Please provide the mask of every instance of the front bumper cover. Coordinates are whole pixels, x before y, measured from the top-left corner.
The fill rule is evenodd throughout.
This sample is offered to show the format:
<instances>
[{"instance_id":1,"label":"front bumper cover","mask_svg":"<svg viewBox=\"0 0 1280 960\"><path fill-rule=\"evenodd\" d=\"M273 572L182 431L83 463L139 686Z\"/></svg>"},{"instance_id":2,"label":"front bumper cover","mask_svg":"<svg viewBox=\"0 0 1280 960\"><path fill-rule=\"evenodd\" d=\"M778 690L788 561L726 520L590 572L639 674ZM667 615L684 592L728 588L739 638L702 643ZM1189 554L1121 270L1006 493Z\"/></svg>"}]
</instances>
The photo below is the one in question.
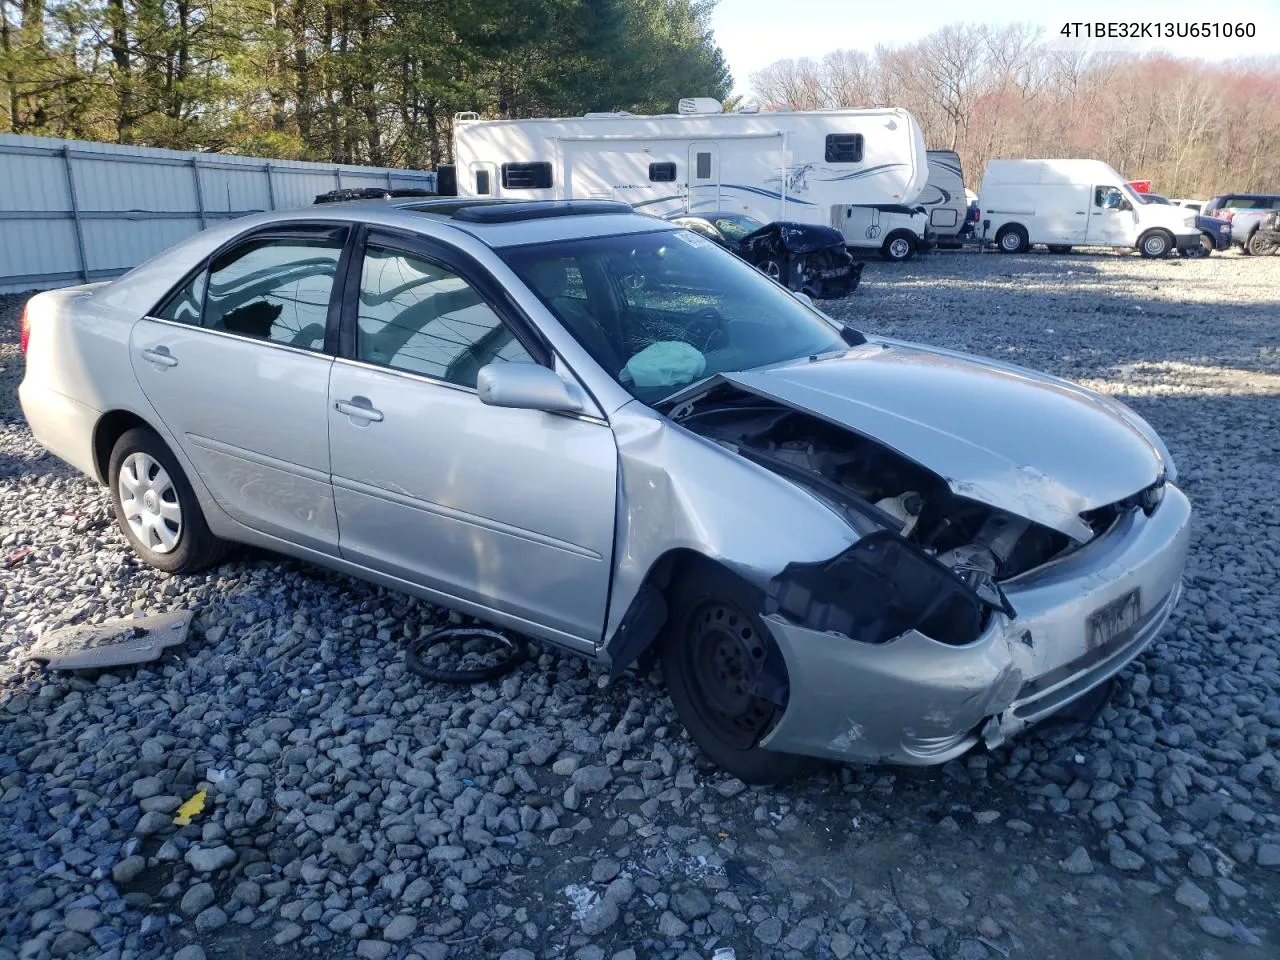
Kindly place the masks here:
<instances>
[{"instance_id":1,"label":"front bumper cover","mask_svg":"<svg viewBox=\"0 0 1280 960\"><path fill-rule=\"evenodd\" d=\"M1150 516L1132 510L1092 543L1071 555L1002 585L1017 617L997 614L980 638L962 647L939 643L913 629L884 644L862 643L840 634L805 628L776 613L764 617L787 665L791 697L781 719L760 743L764 748L841 760L925 765L946 762L984 741L990 748L1073 702L1122 669L1159 634L1178 599L1189 538L1190 504L1180 490L1169 484L1164 499ZM1091 613L1137 589L1143 609L1138 622L1105 644L1090 650L1086 624Z\"/></svg>"}]
</instances>

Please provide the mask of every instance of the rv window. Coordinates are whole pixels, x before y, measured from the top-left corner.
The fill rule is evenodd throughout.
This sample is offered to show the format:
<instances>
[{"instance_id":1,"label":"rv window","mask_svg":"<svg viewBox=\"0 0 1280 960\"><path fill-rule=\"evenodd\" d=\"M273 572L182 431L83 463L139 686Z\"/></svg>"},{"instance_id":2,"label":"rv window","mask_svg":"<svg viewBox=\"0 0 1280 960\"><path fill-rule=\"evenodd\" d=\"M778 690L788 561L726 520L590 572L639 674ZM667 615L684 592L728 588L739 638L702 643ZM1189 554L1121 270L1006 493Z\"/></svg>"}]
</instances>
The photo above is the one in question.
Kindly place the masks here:
<instances>
[{"instance_id":1,"label":"rv window","mask_svg":"<svg viewBox=\"0 0 1280 960\"><path fill-rule=\"evenodd\" d=\"M710 179L712 175L711 154L707 152L696 154L696 178L700 180L705 180Z\"/></svg>"},{"instance_id":2,"label":"rv window","mask_svg":"<svg viewBox=\"0 0 1280 960\"><path fill-rule=\"evenodd\" d=\"M651 182L674 182L676 178L676 164L673 162L661 162L649 164L649 178Z\"/></svg>"},{"instance_id":3,"label":"rv window","mask_svg":"<svg viewBox=\"0 0 1280 960\"><path fill-rule=\"evenodd\" d=\"M825 161L831 163L848 163L861 162L863 158L863 136L859 134L828 134L825 139Z\"/></svg>"},{"instance_id":4,"label":"rv window","mask_svg":"<svg viewBox=\"0 0 1280 960\"><path fill-rule=\"evenodd\" d=\"M475 191L477 195L489 195L491 191L490 178L490 171L481 169L475 171Z\"/></svg>"},{"instance_id":5,"label":"rv window","mask_svg":"<svg viewBox=\"0 0 1280 960\"><path fill-rule=\"evenodd\" d=\"M552 187L552 170L550 162L534 162L532 163L507 163L502 165L502 184L505 189L546 189Z\"/></svg>"}]
</instances>

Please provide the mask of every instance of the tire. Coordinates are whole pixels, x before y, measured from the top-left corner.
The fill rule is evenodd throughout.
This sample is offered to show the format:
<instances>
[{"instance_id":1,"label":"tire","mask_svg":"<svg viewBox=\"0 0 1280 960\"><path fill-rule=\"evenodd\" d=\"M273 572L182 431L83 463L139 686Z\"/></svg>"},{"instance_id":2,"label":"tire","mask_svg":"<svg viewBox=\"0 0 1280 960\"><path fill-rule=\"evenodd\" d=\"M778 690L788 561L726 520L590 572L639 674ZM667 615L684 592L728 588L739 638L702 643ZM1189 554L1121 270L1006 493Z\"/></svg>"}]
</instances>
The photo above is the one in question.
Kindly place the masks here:
<instances>
[{"instance_id":1,"label":"tire","mask_svg":"<svg viewBox=\"0 0 1280 960\"><path fill-rule=\"evenodd\" d=\"M1260 231L1255 231L1249 238L1245 245L1246 251L1252 256L1271 256L1280 248L1280 244L1264 237Z\"/></svg>"},{"instance_id":2,"label":"tire","mask_svg":"<svg viewBox=\"0 0 1280 960\"><path fill-rule=\"evenodd\" d=\"M1018 254L1025 253L1029 247L1027 230L1019 225L1010 225L1001 228L996 237L996 243L1001 253L1012 254Z\"/></svg>"},{"instance_id":3,"label":"tire","mask_svg":"<svg viewBox=\"0 0 1280 960\"><path fill-rule=\"evenodd\" d=\"M224 555L229 545L211 534L196 496L175 457L156 433L149 428L136 427L125 432L115 443L109 459L108 484L117 523L137 555L150 566L174 574L193 573L216 564Z\"/></svg>"},{"instance_id":4,"label":"tire","mask_svg":"<svg viewBox=\"0 0 1280 960\"><path fill-rule=\"evenodd\" d=\"M916 239L912 234L902 231L895 231L890 234L883 243L880 251L883 259L892 262L904 262L912 258L917 251L918 243Z\"/></svg>"},{"instance_id":5,"label":"tire","mask_svg":"<svg viewBox=\"0 0 1280 960\"><path fill-rule=\"evenodd\" d=\"M1070 253L1072 249L1072 245L1050 244L1048 247L1049 252L1056 254L1066 254Z\"/></svg>"},{"instance_id":6,"label":"tire","mask_svg":"<svg viewBox=\"0 0 1280 960\"><path fill-rule=\"evenodd\" d=\"M771 784L790 779L813 765L809 758L767 750L755 744L782 709L744 691L743 662L768 659L770 652L780 660L768 631L754 612L760 605L760 597L727 570L708 562L685 568L668 590L669 614L661 650L661 661L669 695L683 725L702 752L719 767L747 783Z\"/></svg>"},{"instance_id":7,"label":"tire","mask_svg":"<svg viewBox=\"0 0 1280 960\"><path fill-rule=\"evenodd\" d=\"M1169 255L1174 246L1174 237L1165 230L1156 229L1149 231L1139 238L1138 248L1142 256L1151 259L1160 259Z\"/></svg>"},{"instance_id":8,"label":"tire","mask_svg":"<svg viewBox=\"0 0 1280 960\"><path fill-rule=\"evenodd\" d=\"M1204 256L1211 256L1216 250L1216 242L1212 235L1207 233L1202 233L1200 239L1201 248Z\"/></svg>"}]
</instances>

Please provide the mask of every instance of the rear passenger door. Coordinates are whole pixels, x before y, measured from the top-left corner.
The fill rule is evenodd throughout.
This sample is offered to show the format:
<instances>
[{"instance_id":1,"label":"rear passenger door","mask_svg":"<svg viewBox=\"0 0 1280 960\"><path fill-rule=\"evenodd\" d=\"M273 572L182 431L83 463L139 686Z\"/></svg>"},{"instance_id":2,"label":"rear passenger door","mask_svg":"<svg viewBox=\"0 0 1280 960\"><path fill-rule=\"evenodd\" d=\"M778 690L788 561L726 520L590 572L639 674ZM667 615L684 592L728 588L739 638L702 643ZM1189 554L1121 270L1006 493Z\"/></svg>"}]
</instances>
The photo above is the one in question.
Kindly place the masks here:
<instances>
[{"instance_id":1,"label":"rear passenger door","mask_svg":"<svg viewBox=\"0 0 1280 960\"><path fill-rule=\"evenodd\" d=\"M328 553L337 553L337 525L329 474L327 391L332 357L325 351L331 313L336 344L337 305L334 287L349 230L343 226L277 226L248 235L216 254L162 304L131 330L131 362L140 386L167 429L176 438L218 504L232 518L253 529Z\"/></svg>"},{"instance_id":2,"label":"rear passenger door","mask_svg":"<svg viewBox=\"0 0 1280 960\"><path fill-rule=\"evenodd\" d=\"M489 362L553 363L523 317L480 266L447 245L372 230L362 258L351 265L343 311L342 355L332 369L328 415L333 481L343 558L463 601L552 629L566 645L590 650L602 635L612 559L616 497L616 448L610 427L600 419L490 406L480 402L475 387L478 370Z\"/></svg>"}]
</instances>

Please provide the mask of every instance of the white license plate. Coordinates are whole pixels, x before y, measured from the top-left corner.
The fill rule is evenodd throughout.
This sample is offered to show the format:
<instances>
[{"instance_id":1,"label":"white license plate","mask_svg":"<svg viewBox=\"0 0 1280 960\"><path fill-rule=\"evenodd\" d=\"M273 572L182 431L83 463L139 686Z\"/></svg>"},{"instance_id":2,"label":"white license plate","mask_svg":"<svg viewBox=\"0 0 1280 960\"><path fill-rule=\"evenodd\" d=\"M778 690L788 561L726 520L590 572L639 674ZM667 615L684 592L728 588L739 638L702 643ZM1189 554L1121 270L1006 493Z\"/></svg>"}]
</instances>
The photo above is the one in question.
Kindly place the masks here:
<instances>
[{"instance_id":1,"label":"white license plate","mask_svg":"<svg viewBox=\"0 0 1280 960\"><path fill-rule=\"evenodd\" d=\"M1087 648L1091 650L1106 646L1130 631L1140 621L1141 611L1140 592L1136 589L1098 609L1087 618Z\"/></svg>"}]
</instances>

